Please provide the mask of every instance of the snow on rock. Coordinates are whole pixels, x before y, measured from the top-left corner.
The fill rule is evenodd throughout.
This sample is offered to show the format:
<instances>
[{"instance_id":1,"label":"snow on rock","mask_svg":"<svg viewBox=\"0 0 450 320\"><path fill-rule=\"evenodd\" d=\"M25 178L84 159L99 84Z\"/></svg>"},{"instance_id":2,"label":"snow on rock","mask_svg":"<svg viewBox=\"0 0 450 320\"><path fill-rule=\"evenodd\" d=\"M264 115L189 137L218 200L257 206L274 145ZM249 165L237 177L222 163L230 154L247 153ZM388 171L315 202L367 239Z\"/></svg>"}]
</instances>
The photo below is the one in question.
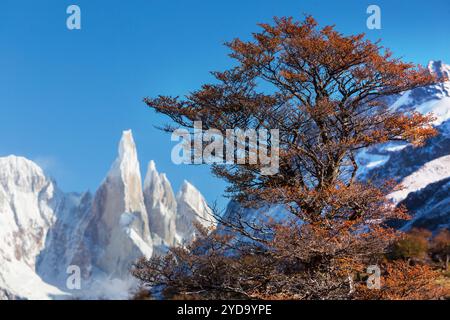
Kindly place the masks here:
<instances>
[{"instance_id":1,"label":"snow on rock","mask_svg":"<svg viewBox=\"0 0 450 320\"><path fill-rule=\"evenodd\" d=\"M428 66L430 73L437 76L440 79L444 80L443 82L428 86L414 89L404 92L391 106L391 110L412 110L417 111L423 114L433 114L436 119L433 123L436 126L441 124L450 118L450 66L442 63L441 61L431 61Z\"/></svg>"},{"instance_id":2,"label":"snow on rock","mask_svg":"<svg viewBox=\"0 0 450 320\"><path fill-rule=\"evenodd\" d=\"M441 61L433 61L433 60L429 62L428 66L428 70L439 78L442 79L449 79L450 77L450 65L445 64Z\"/></svg>"},{"instance_id":3,"label":"snow on rock","mask_svg":"<svg viewBox=\"0 0 450 320\"><path fill-rule=\"evenodd\" d=\"M188 242L195 238L196 232L195 223L198 223L206 228L210 228L216 226L216 221L213 216L211 210L208 206L205 199L195 187L187 181L184 181L180 191L177 195L177 201L178 209L176 223L176 229L179 236L184 242Z\"/></svg>"},{"instance_id":4,"label":"snow on rock","mask_svg":"<svg viewBox=\"0 0 450 320\"><path fill-rule=\"evenodd\" d=\"M34 163L24 158L12 156L4 158L0 158L0 239L8 245L3 245L0 249L4 257L21 261L33 268L35 267L35 258L43 248L46 235L53 222L53 211L50 205L50 202L54 194L54 187L52 182L46 178L42 170Z\"/></svg>"},{"instance_id":5,"label":"snow on rock","mask_svg":"<svg viewBox=\"0 0 450 320\"><path fill-rule=\"evenodd\" d=\"M83 243L84 247L93 247L90 264L96 267L111 278L122 278L129 274L129 270L133 262L141 257L150 257L152 253L152 242L149 231L148 218L144 202L139 164L136 149L131 131L124 131L119 146L119 154L105 179L99 188L94 197L84 238L87 243Z\"/></svg>"},{"instance_id":6,"label":"snow on rock","mask_svg":"<svg viewBox=\"0 0 450 320\"><path fill-rule=\"evenodd\" d=\"M175 245L177 241L176 238L176 226L177 204L175 196L172 187L165 174L158 173L154 161L150 161L144 183L144 200L148 214L148 218L150 225L150 229L155 246L160 251L164 251L165 247Z\"/></svg>"},{"instance_id":7,"label":"snow on rock","mask_svg":"<svg viewBox=\"0 0 450 320\"><path fill-rule=\"evenodd\" d=\"M55 222L47 236L45 246L37 258L37 273L47 282L59 286L64 286L67 279L67 270L69 266L75 264L86 270L88 262L84 262L78 261L74 264L74 258L77 254L77 249L79 245L83 240L84 232L86 228L86 221L88 217L92 203L92 195L88 192L81 194L73 193L65 194L60 191L58 191L53 204L55 215L54 214Z\"/></svg>"},{"instance_id":8,"label":"snow on rock","mask_svg":"<svg viewBox=\"0 0 450 320\"><path fill-rule=\"evenodd\" d=\"M444 156L429 162L424 165L418 170L403 179L400 184L403 188L390 194L388 197L390 199L396 204L397 204L406 198L410 193L415 192L424 188L428 185L447 178L450 177L450 155L448 156Z\"/></svg>"},{"instance_id":9,"label":"snow on rock","mask_svg":"<svg viewBox=\"0 0 450 320\"><path fill-rule=\"evenodd\" d=\"M64 295L63 292L52 286L45 283L36 273L36 261L37 257L45 245L46 237L55 220L54 211L52 204L55 194L55 186L44 174L41 168L31 161L21 157L9 156L0 159L0 289L0 299L6 298L17 299L49 299Z\"/></svg>"},{"instance_id":10,"label":"snow on rock","mask_svg":"<svg viewBox=\"0 0 450 320\"><path fill-rule=\"evenodd\" d=\"M130 276L129 269L136 260L142 257L151 257L154 253L163 254L168 246L184 243L194 238L193 222L198 221L209 228L213 223L208 205L198 190L186 181L177 198L174 194L171 185L165 174L158 174L154 161L150 162L143 189L136 148L131 131L124 131L119 144L118 156L107 175L94 196L89 193L65 193L58 189L54 182L46 177L42 169L33 162L21 157L11 156L0 159L0 299L66 299L75 297L81 299L126 299L136 287L138 281ZM66 285L68 266L79 266L82 278L80 290L69 290ZM177 233L177 227L185 234L185 239Z\"/></svg>"},{"instance_id":11,"label":"snow on rock","mask_svg":"<svg viewBox=\"0 0 450 320\"><path fill-rule=\"evenodd\" d=\"M450 229L450 178L449 178L429 184L416 192L411 192L405 200L399 203L414 212L413 218L405 223L401 228L403 230L408 230L412 228L424 228L436 231L445 228Z\"/></svg>"},{"instance_id":12,"label":"snow on rock","mask_svg":"<svg viewBox=\"0 0 450 320\"><path fill-rule=\"evenodd\" d=\"M444 98L431 100L421 104L416 107L416 110L422 114L432 114L435 118L432 125L439 125L446 121L446 120L450 119L450 97L442 97Z\"/></svg>"}]
</instances>

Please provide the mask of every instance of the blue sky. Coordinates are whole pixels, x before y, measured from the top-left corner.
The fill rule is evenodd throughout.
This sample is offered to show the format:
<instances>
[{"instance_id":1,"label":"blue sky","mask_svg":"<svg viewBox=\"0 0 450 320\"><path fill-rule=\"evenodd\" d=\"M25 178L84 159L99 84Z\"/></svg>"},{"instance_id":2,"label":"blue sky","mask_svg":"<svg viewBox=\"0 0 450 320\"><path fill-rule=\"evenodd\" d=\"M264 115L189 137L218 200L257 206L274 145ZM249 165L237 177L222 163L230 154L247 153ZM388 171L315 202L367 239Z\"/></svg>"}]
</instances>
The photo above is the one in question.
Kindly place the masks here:
<instances>
[{"instance_id":1,"label":"blue sky","mask_svg":"<svg viewBox=\"0 0 450 320\"><path fill-rule=\"evenodd\" d=\"M146 108L142 101L142 97L162 94L183 95L212 80L209 71L226 69L232 64L223 43L236 37L247 38L251 32L258 30L256 23L270 21L273 16L293 16L300 19L306 13L312 14L322 24L335 24L338 30L347 34L365 32L372 39L383 39L383 44L408 61L425 64L431 59L450 61L450 2L446 0L408 1L397 0L383 1L348 0L344 1L286 0L230 0L224 1L200 0L134 0L130 1L92 0L2 0L0 8L0 156L12 154L21 155L36 161L43 166L65 191L95 190L104 177L116 155L118 140L123 130L132 128L137 145L143 173L149 160L154 159L159 170L167 173L176 190L185 178L197 186L210 202L217 200L223 207L227 202L221 197L225 184L210 174L207 166L175 166L170 159L170 152L175 143L170 141L170 136L153 127L165 123L167 119ZM66 27L66 9L71 3L80 6L82 13L82 30L69 31ZM380 5L382 12L382 30L368 30L366 26L366 8L371 4Z\"/></svg>"}]
</instances>

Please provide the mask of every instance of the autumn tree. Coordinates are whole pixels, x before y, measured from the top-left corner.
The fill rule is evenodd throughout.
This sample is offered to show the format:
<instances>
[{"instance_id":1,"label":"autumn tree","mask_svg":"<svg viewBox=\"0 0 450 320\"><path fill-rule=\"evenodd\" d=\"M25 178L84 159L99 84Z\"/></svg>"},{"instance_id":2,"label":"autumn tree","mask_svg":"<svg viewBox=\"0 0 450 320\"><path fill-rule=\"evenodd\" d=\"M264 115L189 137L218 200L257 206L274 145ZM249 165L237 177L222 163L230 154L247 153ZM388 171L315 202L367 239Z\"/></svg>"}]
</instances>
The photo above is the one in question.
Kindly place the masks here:
<instances>
[{"instance_id":1,"label":"autumn tree","mask_svg":"<svg viewBox=\"0 0 450 320\"><path fill-rule=\"evenodd\" d=\"M293 214L280 222L270 219L257 219L253 221L227 220L218 215L223 230L204 234L187 248L173 248L167 256L139 261L133 270L133 274L147 284L164 286L168 297L187 296L205 298L288 298L311 299L350 299L360 297L361 275L369 264L381 264L399 233L383 225L387 219L404 218L407 212L388 203L384 197L396 187L391 181L381 185L358 181L356 154L361 149L390 141L407 141L418 147L436 131L431 127L432 116L391 109L385 102L388 96L433 83L435 79L424 69L393 57L390 51L360 35L343 35L330 26L320 28L315 20L309 16L299 23L291 18L275 18L274 24L261 24L262 31L254 34L251 41L234 40L227 44L236 63L235 67L222 72L213 72L216 80L184 98L164 96L144 99L147 105L158 112L168 116L176 123L164 127L169 132L181 127L193 129L195 121L201 121L204 129L214 129L225 137L227 130L239 128L243 130L254 129L279 130L279 147L270 150L279 153L279 169L273 174L262 174L265 163L213 164L213 172L229 182L228 195L242 204L255 207L267 203L284 205ZM408 289L420 291L423 283L410 284ZM389 268L404 270L394 264L389 264ZM433 286L431 276L424 285Z\"/></svg>"},{"instance_id":2,"label":"autumn tree","mask_svg":"<svg viewBox=\"0 0 450 320\"><path fill-rule=\"evenodd\" d=\"M394 243L391 254L394 259L404 259L409 262L412 260L422 260L427 257L428 253L429 246L429 242L431 238L431 232L427 230L421 229L414 229L403 235Z\"/></svg>"},{"instance_id":3,"label":"autumn tree","mask_svg":"<svg viewBox=\"0 0 450 320\"><path fill-rule=\"evenodd\" d=\"M406 261L399 260L388 264L387 263L382 279L383 282L380 290L369 290L364 286L360 286L358 293L358 299L395 300L433 300L445 298L450 294L448 288L436 284L436 280L439 276L438 272L434 270L428 265L418 265L412 266Z\"/></svg>"},{"instance_id":4,"label":"autumn tree","mask_svg":"<svg viewBox=\"0 0 450 320\"><path fill-rule=\"evenodd\" d=\"M446 229L442 229L432 240L430 246L430 250L433 257L434 257L443 264L445 270L449 270L448 269L450 258L450 231Z\"/></svg>"},{"instance_id":5,"label":"autumn tree","mask_svg":"<svg viewBox=\"0 0 450 320\"><path fill-rule=\"evenodd\" d=\"M198 237L189 246L171 248L168 254L138 261L133 268L133 275L148 286L161 289L158 295L168 299L190 300L195 299L298 299L306 300L345 299L393 299L397 300L426 299L439 299L450 294L449 289L438 283L439 273L426 264L417 264L413 265L402 259L392 261L386 258L386 243L393 239L393 231L385 228L354 232L351 222L341 223L328 228L314 223L306 224L299 224L294 220L289 220L283 224L269 223L264 226L264 234L271 233L270 237L258 237L241 231L224 233L222 228L213 232L200 228ZM380 288L371 288L367 285L368 275L368 266L376 266L380 268ZM150 295L141 290L136 296L137 299L145 299ZM262 226L255 226L261 230Z\"/></svg>"},{"instance_id":6,"label":"autumn tree","mask_svg":"<svg viewBox=\"0 0 450 320\"><path fill-rule=\"evenodd\" d=\"M354 154L363 148L389 141L403 140L418 145L435 132L429 123L432 117L389 109L384 102L384 97L429 84L434 80L426 70L393 57L389 50L364 38L364 34L347 36L337 32L331 25L320 29L313 17L307 17L303 22L297 22L290 18L275 18L275 24L261 24L262 31L253 35L254 40L246 42L236 39L226 45L231 49L231 57L236 60L238 66L226 71L213 73L218 80L214 83L205 85L185 98L162 96L145 99L145 103L156 111L167 115L176 123L184 127L193 127L193 121L202 121L203 128L219 130L225 137L227 129L240 128L244 130L253 128L276 129L280 131L280 158L279 173L272 175L260 175L262 164L215 165L213 170L217 175L226 179L230 184L228 191L233 198L253 205L261 200L293 205L294 214L299 215L302 219L313 220L325 212L329 216L345 215L349 217L361 214L364 210L364 204L343 203L336 207L329 204L335 200L335 192L344 188L355 193L358 183L355 178L358 167Z\"/></svg>"},{"instance_id":7,"label":"autumn tree","mask_svg":"<svg viewBox=\"0 0 450 320\"><path fill-rule=\"evenodd\" d=\"M210 232L200 229L200 234L194 242L186 247L173 247L166 256L153 258L149 260L143 259L136 264L133 270L134 275L148 285L163 287L163 296L167 299L350 299L356 297L354 271L365 269L361 261L377 263L373 251L381 252L385 245L383 239L373 233L356 238L345 225L341 225L345 232L338 232L311 224L304 226L294 224L285 225L267 224L264 231L273 233L271 238L260 238L252 237L253 241L243 241L243 234L239 232L235 233Z\"/></svg>"}]
</instances>

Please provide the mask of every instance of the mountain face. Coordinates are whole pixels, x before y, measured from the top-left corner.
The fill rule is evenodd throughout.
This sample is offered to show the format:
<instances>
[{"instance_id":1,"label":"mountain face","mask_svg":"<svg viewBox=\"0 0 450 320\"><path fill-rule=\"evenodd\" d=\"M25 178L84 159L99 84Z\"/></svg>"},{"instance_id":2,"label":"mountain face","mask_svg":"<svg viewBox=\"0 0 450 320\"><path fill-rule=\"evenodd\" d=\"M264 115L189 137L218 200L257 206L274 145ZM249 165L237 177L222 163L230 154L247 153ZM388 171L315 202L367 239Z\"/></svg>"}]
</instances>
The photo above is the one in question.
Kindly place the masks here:
<instances>
[{"instance_id":1,"label":"mountain face","mask_svg":"<svg viewBox=\"0 0 450 320\"><path fill-rule=\"evenodd\" d=\"M53 204L59 201L55 185L46 177L41 169L31 161L20 157L10 156L5 158L0 158L0 261L0 299L12 299L24 296L34 299L41 299L47 296L64 294L59 290L45 283L35 272L37 256L45 248L46 238L55 220Z\"/></svg>"},{"instance_id":2,"label":"mountain face","mask_svg":"<svg viewBox=\"0 0 450 320\"><path fill-rule=\"evenodd\" d=\"M148 168L144 183L144 197L145 205L148 209L148 220L151 222L150 229L154 241L155 249L161 253L166 245L172 246L178 244L178 237L176 232L177 204L175 196L172 187L165 174L160 174L157 172L155 163L151 161L148 166Z\"/></svg>"},{"instance_id":3,"label":"mountain face","mask_svg":"<svg viewBox=\"0 0 450 320\"><path fill-rule=\"evenodd\" d=\"M427 228L433 231L443 228L450 228L450 84L450 66L438 61L431 61L428 66L429 72L442 79L441 83L407 91L401 94L389 97L385 100L393 110L410 111L417 111L423 114L432 113L435 118L434 125L439 134L428 141L425 146L416 148L406 143L388 143L363 150L357 156L359 167L358 176L360 180L368 180L381 181L387 179L394 179L405 188L388 196L395 204L406 206L413 220L396 223L398 227L407 230L413 227ZM226 217L231 218L239 216L248 221L255 221L255 217L260 217L264 215L289 216L287 210L277 206L264 206L260 209L244 208L232 201L227 208Z\"/></svg>"},{"instance_id":4,"label":"mountain face","mask_svg":"<svg viewBox=\"0 0 450 320\"><path fill-rule=\"evenodd\" d=\"M199 224L206 228L210 228L214 227L215 223L212 213L205 200L198 190L191 184L185 180L177 196L177 202L178 210L184 213L177 215L176 219L177 231L180 241L185 242L191 242L195 236L196 231L195 224Z\"/></svg>"},{"instance_id":5,"label":"mountain face","mask_svg":"<svg viewBox=\"0 0 450 320\"><path fill-rule=\"evenodd\" d=\"M123 278L128 272L130 262L134 261L140 257L151 258L153 249L150 234L147 211L144 202L139 164L135 145L130 131L125 131L119 146L119 155L112 166L106 178L101 185L95 195L83 239L88 244L82 243L83 247L95 247L96 254L91 257L91 265L96 266L107 274L116 277Z\"/></svg>"},{"instance_id":6,"label":"mountain face","mask_svg":"<svg viewBox=\"0 0 450 320\"><path fill-rule=\"evenodd\" d=\"M150 257L154 254L163 254L170 246L190 241L195 235L193 224L199 222L208 228L211 224L210 211L203 196L192 185L188 189L184 184L177 198L166 176L157 172L154 162L150 162L144 183L142 182L136 148L131 131L125 131L120 142L118 155L106 177L94 195L88 192L81 194L61 192L53 181L47 178L41 168L27 159L13 156L0 158L0 255L0 299L66 299L71 297L84 298L125 298L136 283L129 274L130 266L140 257ZM80 270L81 288L68 288L66 284L69 276L68 268L74 266Z\"/></svg>"}]
</instances>

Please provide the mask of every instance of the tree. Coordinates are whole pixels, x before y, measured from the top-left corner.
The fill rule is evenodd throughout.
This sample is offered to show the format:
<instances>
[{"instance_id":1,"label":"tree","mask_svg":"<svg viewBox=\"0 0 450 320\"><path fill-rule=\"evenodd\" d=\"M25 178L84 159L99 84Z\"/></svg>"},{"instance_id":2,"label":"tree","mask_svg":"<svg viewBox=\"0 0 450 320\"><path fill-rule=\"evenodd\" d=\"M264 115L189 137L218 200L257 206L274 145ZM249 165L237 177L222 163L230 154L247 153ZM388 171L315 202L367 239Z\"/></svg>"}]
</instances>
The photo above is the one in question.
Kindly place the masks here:
<instances>
[{"instance_id":1,"label":"tree","mask_svg":"<svg viewBox=\"0 0 450 320\"><path fill-rule=\"evenodd\" d=\"M223 72L214 72L217 82L203 86L185 98L162 96L144 99L147 106L170 117L180 127L193 128L195 121L201 121L204 129L215 129L225 137L227 129L279 129L279 147L270 152L279 152L279 171L269 176L261 174L264 163L239 163L213 166L213 172L229 182L228 195L245 205L256 206L265 202L285 205L292 214L276 224L272 219L254 221L228 220L217 214L221 228L213 233L201 232L197 240L185 248L172 248L167 256L138 261L132 273L145 283L154 286L164 286L166 297L225 298L351 299L361 297L361 275L369 264L382 264L389 249L399 234L383 224L387 219L405 218L407 212L388 203L385 196L397 186L389 181L380 186L356 180L357 169L356 153L363 148L389 141L404 140L418 146L437 132L431 127L432 116L389 109L384 101L387 96L432 83L436 80L424 69L392 57L391 52L361 35L343 36L330 25L320 29L315 20L308 16L303 22L296 22L291 18L276 18L273 25L261 24L262 31L253 35L253 41L245 42L237 39L227 44L238 66ZM399 264L384 264L393 270L403 271ZM432 283L417 282L417 292ZM164 129L170 132L178 127L168 124ZM250 156L249 141L244 150Z\"/></svg>"},{"instance_id":2,"label":"tree","mask_svg":"<svg viewBox=\"0 0 450 320\"><path fill-rule=\"evenodd\" d=\"M436 132L430 125L432 117L389 109L383 101L384 97L429 84L436 80L425 70L392 57L392 53L378 44L365 39L364 35L344 36L330 26L319 28L313 17L308 17L302 22L296 22L291 18L275 18L275 25L261 24L262 32L253 34L254 40L247 42L236 39L228 44L233 58L237 60L238 66L223 72L214 72L217 83L203 85L201 89L183 99L165 96L145 99L145 103L156 111L167 115L179 125L193 128L193 121L201 121L205 129L215 128L225 136L227 129L240 128L244 130L253 128L276 129L280 130L280 167L277 175L260 175L262 164L237 164L229 166L214 166L214 173L231 183L227 191L233 197L252 206L263 201L293 204L293 213L304 219L311 220L321 216L326 209L328 216L341 215L358 215L365 210L364 206L347 203L338 208L328 206L334 201L337 188L346 188L355 192L357 164L354 154L360 149L388 141L405 140L419 145ZM168 126L169 131L175 128Z\"/></svg>"},{"instance_id":3,"label":"tree","mask_svg":"<svg viewBox=\"0 0 450 320\"><path fill-rule=\"evenodd\" d=\"M409 232L396 241L393 246L392 253L392 257L395 259L405 259L410 263L411 259L422 260L427 257L429 246L429 241L432 235L430 231L422 229L414 229Z\"/></svg>"},{"instance_id":4,"label":"tree","mask_svg":"<svg viewBox=\"0 0 450 320\"><path fill-rule=\"evenodd\" d=\"M294 227L290 226L270 225L273 238L257 241L242 241L242 233L210 233L200 229L200 236L186 248L172 248L168 255L147 260L143 259L136 264L132 274L150 286L164 286L163 296L169 299L331 299L347 299L353 296L348 276L358 265L359 259L354 259L353 254L369 253L383 241L379 238L356 239L348 233L336 233L311 225Z\"/></svg>"},{"instance_id":5,"label":"tree","mask_svg":"<svg viewBox=\"0 0 450 320\"><path fill-rule=\"evenodd\" d=\"M448 267L450 258L450 233L447 229L443 229L433 238L431 242L431 246L430 250L433 257L435 257L444 265L444 269L448 271Z\"/></svg>"},{"instance_id":6,"label":"tree","mask_svg":"<svg viewBox=\"0 0 450 320\"><path fill-rule=\"evenodd\" d=\"M349 223L326 228L321 225L309 224L298 224L290 221L284 225L274 224L266 225L265 231L273 233L271 237L257 239L253 236L251 241L244 241L242 232L210 232L200 228L199 235L195 241L186 247L172 248L166 256L140 260L133 268L133 275L150 287L163 288L162 294L165 299L300 299L306 300L341 299L435 299L448 296L450 292L438 283L439 274L427 265L411 265L403 260L390 261L384 258L386 240L392 239L392 230L386 229L361 231L357 235ZM365 273L368 265L378 265L381 271L381 289L372 289L367 286ZM136 298L146 298L141 290Z\"/></svg>"},{"instance_id":7,"label":"tree","mask_svg":"<svg viewBox=\"0 0 450 320\"><path fill-rule=\"evenodd\" d=\"M436 284L436 280L439 276L438 272L434 271L429 265L419 265L411 266L408 262L399 260L387 264L383 280L383 284L379 290L369 290L362 285L358 291L360 299L393 300L429 300L440 299L446 297L450 294L449 290L442 286Z\"/></svg>"}]
</instances>

